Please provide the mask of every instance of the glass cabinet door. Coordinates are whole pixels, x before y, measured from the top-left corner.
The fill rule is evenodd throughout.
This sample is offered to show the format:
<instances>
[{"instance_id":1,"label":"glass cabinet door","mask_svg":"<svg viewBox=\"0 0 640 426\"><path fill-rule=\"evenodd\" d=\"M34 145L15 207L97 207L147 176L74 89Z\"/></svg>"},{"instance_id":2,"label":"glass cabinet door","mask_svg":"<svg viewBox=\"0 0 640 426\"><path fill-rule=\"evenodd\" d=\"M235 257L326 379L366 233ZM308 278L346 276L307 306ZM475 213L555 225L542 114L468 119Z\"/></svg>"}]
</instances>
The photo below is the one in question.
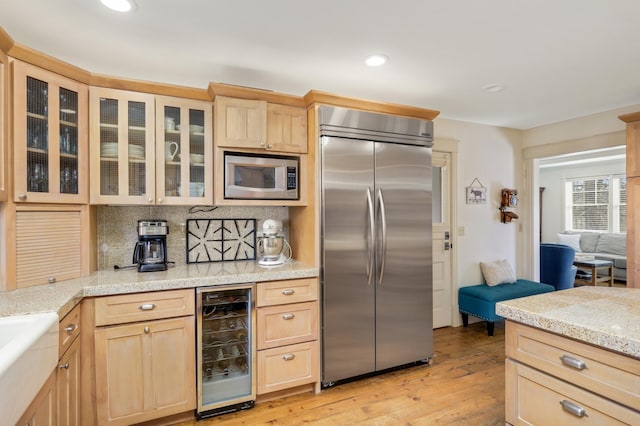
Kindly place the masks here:
<instances>
[{"instance_id":1,"label":"glass cabinet door","mask_svg":"<svg viewBox=\"0 0 640 426\"><path fill-rule=\"evenodd\" d=\"M90 119L91 147L91 203L100 204L108 203L149 204L155 202L155 162L153 142L154 134L154 95L91 87L90 93L91 115Z\"/></svg>"},{"instance_id":2,"label":"glass cabinet door","mask_svg":"<svg viewBox=\"0 0 640 426\"><path fill-rule=\"evenodd\" d=\"M14 64L15 150L14 162L15 168L15 202L87 203L87 168L88 160L87 123L87 86L16 60Z\"/></svg>"},{"instance_id":3,"label":"glass cabinet door","mask_svg":"<svg viewBox=\"0 0 640 426\"><path fill-rule=\"evenodd\" d=\"M156 100L156 135L157 143L156 147L157 177L156 181L157 193L157 203L172 204L213 204L213 191L212 152L213 146L211 125L212 121L212 104L208 102L158 96Z\"/></svg>"}]
</instances>

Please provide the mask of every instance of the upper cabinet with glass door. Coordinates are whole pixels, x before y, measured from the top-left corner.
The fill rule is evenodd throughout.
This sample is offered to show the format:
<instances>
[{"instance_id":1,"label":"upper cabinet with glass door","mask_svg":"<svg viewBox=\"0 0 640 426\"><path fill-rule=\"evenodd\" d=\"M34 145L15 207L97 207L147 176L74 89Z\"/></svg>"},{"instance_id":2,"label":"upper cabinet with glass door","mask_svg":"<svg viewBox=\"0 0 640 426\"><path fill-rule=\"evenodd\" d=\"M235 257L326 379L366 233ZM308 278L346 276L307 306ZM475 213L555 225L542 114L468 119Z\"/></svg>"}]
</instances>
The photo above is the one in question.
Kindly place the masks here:
<instances>
[{"instance_id":1,"label":"upper cabinet with glass door","mask_svg":"<svg viewBox=\"0 0 640 426\"><path fill-rule=\"evenodd\" d=\"M91 192L90 200L91 204L155 204L155 161L154 138L155 134L154 95L111 89L90 87Z\"/></svg>"},{"instance_id":2,"label":"upper cabinet with glass door","mask_svg":"<svg viewBox=\"0 0 640 426\"><path fill-rule=\"evenodd\" d=\"M213 204L213 189L212 154L213 150L212 135L212 104L209 102L170 97L156 96L156 203L178 205Z\"/></svg>"},{"instance_id":3,"label":"upper cabinet with glass door","mask_svg":"<svg viewBox=\"0 0 640 426\"><path fill-rule=\"evenodd\" d=\"M88 201L88 181L87 177L88 157L87 126L87 86L26 63L16 60L13 64L14 130L14 185L16 202L34 202L84 204Z\"/></svg>"}]
</instances>

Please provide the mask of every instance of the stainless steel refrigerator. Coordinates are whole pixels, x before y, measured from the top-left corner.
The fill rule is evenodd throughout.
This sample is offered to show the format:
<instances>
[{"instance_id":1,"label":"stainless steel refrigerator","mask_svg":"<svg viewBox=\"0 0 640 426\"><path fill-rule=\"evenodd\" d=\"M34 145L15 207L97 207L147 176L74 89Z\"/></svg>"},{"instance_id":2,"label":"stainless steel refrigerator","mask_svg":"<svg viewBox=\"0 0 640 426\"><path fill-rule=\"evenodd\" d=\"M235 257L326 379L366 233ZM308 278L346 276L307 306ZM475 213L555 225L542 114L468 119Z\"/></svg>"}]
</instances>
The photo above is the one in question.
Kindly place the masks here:
<instances>
[{"instance_id":1,"label":"stainless steel refrigerator","mask_svg":"<svg viewBox=\"0 0 640 426\"><path fill-rule=\"evenodd\" d=\"M432 288L432 172L431 165L433 122L324 106L319 109L319 125L321 153L321 237L322 338L322 386L329 386L338 381L419 361L428 361L433 355Z\"/></svg>"}]
</instances>

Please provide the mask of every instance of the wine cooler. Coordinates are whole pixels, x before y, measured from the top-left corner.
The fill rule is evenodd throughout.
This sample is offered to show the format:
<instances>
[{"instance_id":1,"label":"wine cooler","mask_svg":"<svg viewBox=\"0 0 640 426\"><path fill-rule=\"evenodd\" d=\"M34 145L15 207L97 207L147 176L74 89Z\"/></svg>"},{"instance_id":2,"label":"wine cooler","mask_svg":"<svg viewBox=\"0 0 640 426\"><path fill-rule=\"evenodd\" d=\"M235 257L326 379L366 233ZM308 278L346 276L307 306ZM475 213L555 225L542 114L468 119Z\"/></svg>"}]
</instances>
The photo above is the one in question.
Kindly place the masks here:
<instances>
[{"instance_id":1,"label":"wine cooler","mask_svg":"<svg viewBox=\"0 0 640 426\"><path fill-rule=\"evenodd\" d=\"M197 379L198 399L197 418L200 419L237 410L254 407L256 393L255 372L254 302L254 284L197 288L196 301L198 312L197 335Z\"/></svg>"}]
</instances>

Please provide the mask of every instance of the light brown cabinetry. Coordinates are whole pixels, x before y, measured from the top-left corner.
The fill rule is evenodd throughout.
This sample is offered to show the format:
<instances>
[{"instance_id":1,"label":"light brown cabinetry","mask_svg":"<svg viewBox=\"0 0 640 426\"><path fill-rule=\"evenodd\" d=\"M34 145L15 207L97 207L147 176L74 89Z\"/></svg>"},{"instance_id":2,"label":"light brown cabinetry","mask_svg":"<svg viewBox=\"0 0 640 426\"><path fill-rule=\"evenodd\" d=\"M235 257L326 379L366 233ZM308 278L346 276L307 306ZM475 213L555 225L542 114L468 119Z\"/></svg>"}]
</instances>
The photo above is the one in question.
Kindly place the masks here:
<instances>
[{"instance_id":1,"label":"light brown cabinetry","mask_svg":"<svg viewBox=\"0 0 640 426\"><path fill-rule=\"evenodd\" d=\"M625 115L618 117L626 123L626 164L627 186L627 258L629 263L627 269L627 287L633 287L640 288L640 228L638 225L640 217L640 112Z\"/></svg>"},{"instance_id":2,"label":"light brown cabinetry","mask_svg":"<svg viewBox=\"0 0 640 426\"><path fill-rule=\"evenodd\" d=\"M16 425L43 426L54 426L58 425L56 415L56 372L54 371L49 377L32 402Z\"/></svg>"},{"instance_id":3,"label":"light brown cabinetry","mask_svg":"<svg viewBox=\"0 0 640 426\"><path fill-rule=\"evenodd\" d=\"M88 275L91 268L91 248L89 231L90 216L89 205L39 205L26 203L18 204L8 203L0 207L4 230L6 249L4 253L6 265L5 276L6 290L66 280Z\"/></svg>"},{"instance_id":4,"label":"light brown cabinetry","mask_svg":"<svg viewBox=\"0 0 640 426\"><path fill-rule=\"evenodd\" d=\"M87 125L87 86L16 59L13 63L13 108L14 202L71 203L85 204L88 200L88 156Z\"/></svg>"},{"instance_id":5,"label":"light brown cabinetry","mask_svg":"<svg viewBox=\"0 0 640 426\"><path fill-rule=\"evenodd\" d=\"M95 300L95 361L97 412L98 424L131 424L155 419L192 410L196 408L195 377L195 339L194 296L192 290L169 291L104 297Z\"/></svg>"},{"instance_id":6,"label":"light brown cabinetry","mask_svg":"<svg viewBox=\"0 0 640 426\"><path fill-rule=\"evenodd\" d=\"M507 321L506 342L506 421L512 425L529 424L627 424L640 424L640 361L632 358L511 321Z\"/></svg>"},{"instance_id":7,"label":"light brown cabinetry","mask_svg":"<svg viewBox=\"0 0 640 426\"><path fill-rule=\"evenodd\" d=\"M8 168L7 159L7 146L9 138L9 77L9 59L0 49L0 201L6 201L8 196L7 191L7 172Z\"/></svg>"},{"instance_id":8,"label":"light brown cabinetry","mask_svg":"<svg viewBox=\"0 0 640 426\"><path fill-rule=\"evenodd\" d=\"M80 376L81 348L79 336L80 334L80 305L78 305L59 322L59 354L60 356L56 375L57 389L57 425L77 426L82 425L80 417Z\"/></svg>"},{"instance_id":9,"label":"light brown cabinetry","mask_svg":"<svg viewBox=\"0 0 640 426\"><path fill-rule=\"evenodd\" d=\"M318 322L317 278L301 279L258 283L257 289L257 395L278 391L318 382L319 372Z\"/></svg>"},{"instance_id":10,"label":"light brown cabinetry","mask_svg":"<svg viewBox=\"0 0 640 426\"><path fill-rule=\"evenodd\" d=\"M307 153L307 112L306 108L275 104L267 104L267 148L271 150L276 151L295 153Z\"/></svg>"},{"instance_id":11,"label":"light brown cabinetry","mask_svg":"<svg viewBox=\"0 0 640 426\"><path fill-rule=\"evenodd\" d=\"M215 144L219 147L259 149L270 151L293 153L307 153L307 112L305 108L285 105L273 104L260 100L237 99L217 95L215 99Z\"/></svg>"},{"instance_id":12,"label":"light brown cabinetry","mask_svg":"<svg viewBox=\"0 0 640 426\"><path fill-rule=\"evenodd\" d=\"M177 98L156 96L156 202L167 204L213 204L213 171L212 112L211 103Z\"/></svg>"},{"instance_id":13,"label":"light brown cabinetry","mask_svg":"<svg viewBox=\"0 0 640 426\"><path fill-rule=\"evenodd\" d=\"M90 92L91 177L91 204L117 203L122 204L212 204L212 158L211 103L128 91L91 87Z\"/></svg>"}]
</instances>

